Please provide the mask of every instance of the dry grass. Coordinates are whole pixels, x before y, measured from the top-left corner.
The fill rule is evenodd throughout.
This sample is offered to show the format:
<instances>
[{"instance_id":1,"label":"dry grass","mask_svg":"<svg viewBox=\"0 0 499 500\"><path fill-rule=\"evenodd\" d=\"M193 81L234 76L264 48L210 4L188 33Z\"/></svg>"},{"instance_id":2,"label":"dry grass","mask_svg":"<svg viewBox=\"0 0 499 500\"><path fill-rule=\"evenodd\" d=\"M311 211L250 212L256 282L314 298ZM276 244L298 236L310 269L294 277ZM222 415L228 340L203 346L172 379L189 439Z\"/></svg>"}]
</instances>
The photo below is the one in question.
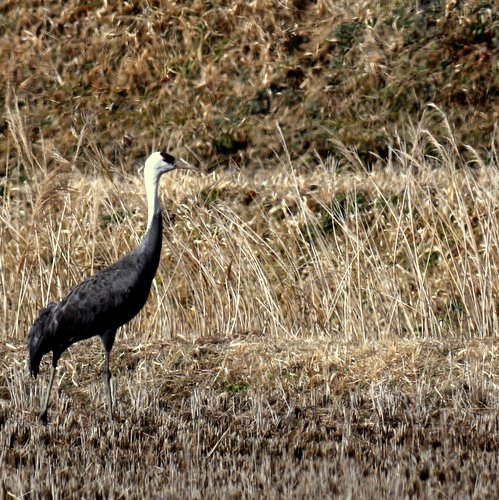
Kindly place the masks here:
<instances>
[{"instance_id":1,"label":"dry grass","mask_svg":"<svg viewBox=\"0 0 499 500\"><path fill-rule=\"evenodd\" d=\"M494 498L497 494L499 378L498 312L499 268L497 89L497 13L484 2L275 2L260 0L249 3L163 2L103 3L55 2L5 3L0 21L0 73L6 85L0 94L5 100L0 151L0 497L314 498L332 496L351 497ZM147 221L140 169L145 153L160 145L207 167L203 176L176 172L162 179L161 195L165 216L165 239L160 267L145 311L119 332L113 355L117 422L111 427L106 419L101 347L97 339L73 346L62 358L46 428L36 418L50 362L45 358L37 382L27 376L26 334L41 305L61 297L80 280L123 255L140 241Z\"/></svg>"},{"instance_id":2,"label":"dry grass","mask_svg":"<svg viewBox=\"0 0 499 500\"><path fill-rule=\"evenodd\" d=\"M40 385L27 381L21 353L12 350L2 353L3 392L12 400L2 410L1 450L3 494L60 497L82 495L210 498L229 497L291 497L314 498L335 494L345 497L444 497L493 498L496 492L498 431L497 344L492 340L459 341L397 340L356 345L341 343L333 339L308 340L266 339L251 334L218 342L155 342L138 344L119 341L114 362L117 379L118 421L111 429L106 419L105 403L98 365L102 356L97 342L74 348L61 364L61 378L52 409L52 422L47 428L37 424L33 408L40 398Z\"/></svg>"},{"instance_id":3,"label":"dry grass","mask_svg":"<svg viewBox=\"0 0 499 500\"><path fill-rule=\"evenodd\" d=\"M123 137L134 137L128 147L135 158L150 148L152 142L184 147L214 166L237 163L243 168L278 165L284 151L275 132L275 121L279 122L293 158L312 166L331 156L339 157L334 139L356 148L364 161L375 162L373 152L384 157L397 134L408 140L407 122L418 122L430 102L443 109L454 129L461 154L466 155L465 143L489 150L499 109L498 65L499 13L487 0L439 1L318 0L227 2L137 1L123 4L49 0L42 2L5 2L0 23L0 78L7 84L0 89L2 101L11 89L17 93L27 124L27 133L34 142L56 147L65 158L75 155L76 142L71 132L90 120L99 151L114 161L121 161ZM428 125L439 140L447 134L437 113L429 113ZM15 164L9 135L0 144L0 153ZM0 134L5 132L8 124L0 122Z\"/></svg>"},{"instance_id":4,"label":"dry grass","mask_svg":"<svg viewBox=\"0 0 499 500\"><path fill-rule=\"evenodd\" d=\"M67 161L47 148L38 153L24 132L22 116L15 108L9 110L9 123L19 151L19 165L8 173L0 214L3 348L0 371L2 495L79 496L287 497L346 496L442 496L493 497L496 490L498 431L498 235L498 171L476 156L476 169L463 169L450 129L446 144L439 143L421 126L415 129L412 142L392 149L388 162L368 173L354 152L343 150L345 170L332 160L311 171L284 158L273 172L218 172L197 176L175 173L163 179L161 192L167 225L163 256L150 300L141 315L120 331L112 360L116 382L117 422L112 428L106 421L98 340L75 346L63 356L47 429L35 421L48 361L37 383L28 378L24 345L27 331L39 308L50 299L61 297L72 285L136 245L145 227L145 205L140 175L114 168L89 146Z\"/></svg>"}]
</instances>

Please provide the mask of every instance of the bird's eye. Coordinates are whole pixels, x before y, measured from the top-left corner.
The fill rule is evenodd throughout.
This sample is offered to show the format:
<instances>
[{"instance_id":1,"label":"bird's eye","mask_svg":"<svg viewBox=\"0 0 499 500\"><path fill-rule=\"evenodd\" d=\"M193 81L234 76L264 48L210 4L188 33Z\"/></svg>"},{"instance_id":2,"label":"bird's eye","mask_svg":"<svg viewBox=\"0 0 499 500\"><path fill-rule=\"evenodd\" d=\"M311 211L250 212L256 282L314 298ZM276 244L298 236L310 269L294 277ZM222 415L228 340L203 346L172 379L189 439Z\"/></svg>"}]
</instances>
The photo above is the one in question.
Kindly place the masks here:
<instances>
[{"instance_id":1,"label":"bird's eye","mask_svg":"<svg viewBox=\"0 0 499 500\"><path fill-rule=\"evenodd\" d=\"M161 152L162 159L167 163L172 165L175 163L175 159L173 156L166 152Z\"/></svg>"}]
</instances>

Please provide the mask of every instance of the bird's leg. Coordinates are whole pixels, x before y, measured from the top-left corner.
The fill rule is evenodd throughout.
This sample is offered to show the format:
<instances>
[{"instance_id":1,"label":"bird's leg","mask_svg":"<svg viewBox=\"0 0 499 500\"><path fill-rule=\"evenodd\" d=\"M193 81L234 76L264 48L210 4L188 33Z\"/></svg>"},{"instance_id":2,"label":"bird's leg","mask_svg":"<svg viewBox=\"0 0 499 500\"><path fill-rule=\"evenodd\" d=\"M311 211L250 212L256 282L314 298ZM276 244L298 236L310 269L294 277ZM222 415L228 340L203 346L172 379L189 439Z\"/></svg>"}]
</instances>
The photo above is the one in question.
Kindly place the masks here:
<instances>
[{"instance_id":1,"label":"bird's leg","mask_svg":"<svg viewBox=\"0 0 499 500\"><path fill-rule=\"evenodd\" d=\"M56 367L57 366L53 365L51 371L49 382L46 393L43 408L39 418L42 423L46 424L47 422L47 417L50 395L53 384L56 371Z\"/></svg>"},{"instance_id":2,"label":"bird's leg","mask_svg":"<svg viewBox=\"0 0 499 500\"><path fill-rule=\"evenodd\" d=\"M111 422L113 421L112 410L113 403L112 398L111 383L111 379L112 375L109 368L109 351L106 350L105 353L104 377L106 387L108 403L108 415Z\"/></svg>"}]
</instances>

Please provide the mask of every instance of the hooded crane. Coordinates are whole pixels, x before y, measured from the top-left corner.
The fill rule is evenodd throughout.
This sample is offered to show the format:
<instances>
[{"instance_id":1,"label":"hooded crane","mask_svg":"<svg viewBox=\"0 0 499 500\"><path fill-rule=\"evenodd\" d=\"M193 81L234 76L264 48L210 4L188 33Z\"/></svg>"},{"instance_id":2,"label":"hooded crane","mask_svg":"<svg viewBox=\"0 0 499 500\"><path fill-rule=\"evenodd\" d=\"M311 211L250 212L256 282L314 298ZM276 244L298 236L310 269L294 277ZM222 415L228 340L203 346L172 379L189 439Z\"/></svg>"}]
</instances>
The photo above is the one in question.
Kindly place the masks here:
<instances>
[{"instance_id":1,"label":"hooded crane","mask_svg":"<svg viewBox=\"0 0 499 500\"><path fill-rule=\"evenodd\" d=\"M159 264L162 241L162 218L158 194L158 186L161 175L175 169L196 169L183 160L177 159L165 152L153 152L145 162L144 178L148 210L148 222L146 232L140 245L112 265L98 272L78 285L59 303L51 303L41 310L28 335L29 362L31 374L36 378L43 355L52 351L52 369L40 417L41 422L46 423L50 395L59 358L65 350L75 343L99 335L105 349L104 375L108 404L108 416L112 422L111 372L109 368L109 359L117 329L131 320L143 307L149 294L152 282Z\"/></svg>"}]
</instances>

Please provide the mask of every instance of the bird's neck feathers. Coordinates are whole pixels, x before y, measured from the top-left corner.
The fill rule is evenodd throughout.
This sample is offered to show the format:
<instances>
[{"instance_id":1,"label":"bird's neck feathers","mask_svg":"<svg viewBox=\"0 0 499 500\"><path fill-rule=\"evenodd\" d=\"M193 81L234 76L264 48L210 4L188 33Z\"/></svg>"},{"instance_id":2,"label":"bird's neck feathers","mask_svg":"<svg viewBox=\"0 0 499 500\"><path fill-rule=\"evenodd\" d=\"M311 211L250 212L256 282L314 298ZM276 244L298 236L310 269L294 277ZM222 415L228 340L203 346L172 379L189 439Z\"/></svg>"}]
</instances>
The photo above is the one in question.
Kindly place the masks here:
<instances>
[{"instance_id":1,"label":"bird's neck feathers","mask_svg":"<svg viewBox=\"0 0 499 500\"><path fill-rule=\"evenodd\" d=\"M161 250L162 230L162 218L158 193L158 187L161 174L156 169L146 168L144 172L144 178L147 202L148 210L148 219L146 232L141 243L135 251L145 256L145 260L147 265L146 273L152 272L150 278L152 279L159 263L159 259ZM145 280L145 273L143 276Z\"/></svg>"},{"instance_id":2,"label":"bird's neck feathers","mask_svg":"<svg viewBox=\"0 0 499 500\"><path fill-rule=\"evenodd\" d=\"M150 228L153 221L155 215L160 213L160 204L158 194L158 188L160 175L156 170L146 168L144 172L144 179L146 194L148 209L148 217L147 230Z\"/></svg>"}]
</instances>

